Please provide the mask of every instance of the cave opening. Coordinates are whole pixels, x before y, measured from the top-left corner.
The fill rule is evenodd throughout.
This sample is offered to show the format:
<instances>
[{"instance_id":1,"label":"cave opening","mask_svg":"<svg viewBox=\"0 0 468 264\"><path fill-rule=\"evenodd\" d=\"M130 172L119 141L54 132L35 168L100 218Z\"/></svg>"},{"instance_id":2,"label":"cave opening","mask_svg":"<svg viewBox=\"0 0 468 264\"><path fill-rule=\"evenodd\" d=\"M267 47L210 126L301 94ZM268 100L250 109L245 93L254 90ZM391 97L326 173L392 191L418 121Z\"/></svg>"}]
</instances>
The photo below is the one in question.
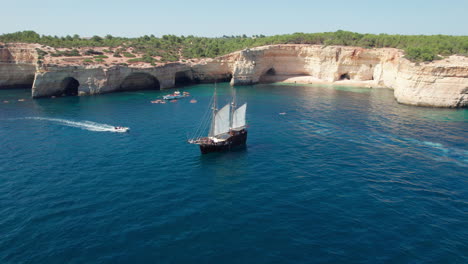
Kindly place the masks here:
<instances>
[{"instance_id":1,"label":"cave opening","mask_svg":"<svg viewBox=\"0 0 468 264\"><path fill-rule=\"evenodd\" d=\"M350 80L351 79L348 73L343 73L345 74L340 75L339 80Z\"/></svg>"},{"instance_id":2,"label":"cave opening","mask_svg":"<svg viewBox=\"0 0 468 264\"><path fill-rule=\"evenodd\" d=\"M191 78L189 76L187 72L180 71L182 72L176 72L175 77L175 81L174 85L177 87L188 85L192 83L193 82Z\"/></svg>"},{"instance_id":3,"label":"cave opening","mask_svg":"<svg viewBox=\"0 0 468 264\"><path fill-rule=\"evenodd\" d=\"M268 71L266 71L265 75L271 75L269 76L276 75L276 72L274 68L270 68Z\"/></svg>"},{"instance_id":4,"label":"cave opening","mask_svg":"<svg viewBox=\"0 0 468 264\"><path fill-rule=\"evenodd\" d=\"M270 68L266 71L260 76L259 82L264 83L272 83L276 81L277 81L276 76L276 71L273 67L271 68Z\"/></svg>"},{"instance_id":5,"label":"cave opening","mask_svg":"<svg viewBox=\"0 0 468 264\"><path fill-rule=\"evenodd\" d=\"M158 79L150 74L146 73L140 73L133 73L127 76L122 82L119 91L138 90L160 90L160 83Z\"/></svg>"},{"instance_id":6,"label":"cave opening","mask_svg":"<svg viewBox=\"0 0 468 264\"><path fill-rule=\"evenodd\" d=\"M24 78L22 78L18 80L13 83L9 83L8 81L3 81L3 84L1 80L0 81L0 89L31 89L33 85L35 76L34 74L28 74L30 75L25 75Z\"/></svg>"},{"instance_id":7,"label":"cave opening","mask_svg":"<svg viewBox=\"0 0 468 264\"><path fill-rule=\"evenodd\" d=\"M226 74L222 77L215 80L218 82L230 82L232 78L232 74L228 73L230 74Z\"/></svg>"},{"instance_id":8,"label":"cave opening","mask_svg":"<svg viewBox=\"0 0 468 264\"><path fill-rule=\"evenodd\" d=\"M75 78L71 77L66 77L68 78L64 78L61 83L61 88L60 86L63 95L68 96L77 96L78 94L78 89L80 85L80 84Z\"/></svg>"}]
</instances>

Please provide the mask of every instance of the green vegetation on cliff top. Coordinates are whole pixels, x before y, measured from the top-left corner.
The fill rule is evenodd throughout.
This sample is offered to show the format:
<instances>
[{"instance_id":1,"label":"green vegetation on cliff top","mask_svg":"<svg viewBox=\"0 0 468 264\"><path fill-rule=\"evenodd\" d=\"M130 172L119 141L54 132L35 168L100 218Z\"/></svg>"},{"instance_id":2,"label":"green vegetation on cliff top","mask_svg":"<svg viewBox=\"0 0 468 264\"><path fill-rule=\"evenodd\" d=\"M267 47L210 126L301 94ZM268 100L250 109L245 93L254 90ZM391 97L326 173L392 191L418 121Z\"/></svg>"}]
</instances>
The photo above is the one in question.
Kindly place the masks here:
<instances>
[{"instance_id":1,"label":"green vegetation on cliff top","mask_svg":"<svg viewBox=\"0 0 468 264\"><path fill-rule=\"evenodd\" d=\"M239 36L226 36L214 38L187 36L163 35L160 39L153 35L134 38L115 37L110 35L104 37L94 36L90 38L82 38L78 35L61 37L41 35L33 31L25 31L0 35L0 42L9 43L15 42L36 43L57 48L102 47L114 48L119 47L134 47L134 53L141 53L147 58L155 56L161 56L163 61L175 61L181 58L199 58L220 56L238 50L259 46L275 44L310 44L356 46L367 48L382 48L387 47L403 49L407 58L413 61L430 61L438 59L442 56L446 56L456 54L468 56L468 36L428 35L413 35L363 34L340 30L335 32L315 33L298 33L272 36L256 35L249 37L245 35Z\"/></svg>"}]
</instances>

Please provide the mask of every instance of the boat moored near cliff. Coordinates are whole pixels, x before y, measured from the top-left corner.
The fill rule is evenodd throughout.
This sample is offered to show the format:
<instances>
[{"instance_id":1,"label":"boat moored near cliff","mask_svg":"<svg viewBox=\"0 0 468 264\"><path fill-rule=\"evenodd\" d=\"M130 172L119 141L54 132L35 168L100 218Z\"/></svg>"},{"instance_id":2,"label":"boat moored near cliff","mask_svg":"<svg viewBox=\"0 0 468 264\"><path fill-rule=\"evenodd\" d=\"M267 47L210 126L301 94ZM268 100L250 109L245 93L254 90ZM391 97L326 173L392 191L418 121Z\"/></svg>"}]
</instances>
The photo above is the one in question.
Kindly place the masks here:
<instances>
[{"instance_id":1,"label":"boat moored near cliff","mask_svg":"<svg viewBox=\"0 0 468 264\"><path fill-rule=\"evenodd\" d=\"M180 91L176 91L172 94L170 94L163 96L164 101L165 100L171 100L178 99L190 96L188 92L183 92L181 95Z\"/></svg>"}]
</instances>

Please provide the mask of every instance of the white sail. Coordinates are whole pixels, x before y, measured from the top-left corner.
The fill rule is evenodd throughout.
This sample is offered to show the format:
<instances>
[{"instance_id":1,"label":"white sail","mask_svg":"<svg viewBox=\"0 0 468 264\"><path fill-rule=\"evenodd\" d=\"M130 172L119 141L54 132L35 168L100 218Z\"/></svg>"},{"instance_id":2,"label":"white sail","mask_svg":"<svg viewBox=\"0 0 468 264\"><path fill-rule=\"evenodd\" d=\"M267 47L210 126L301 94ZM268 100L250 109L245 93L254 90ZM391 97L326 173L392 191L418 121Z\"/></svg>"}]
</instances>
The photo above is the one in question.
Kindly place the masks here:
<instances>
[{"instance_id":1,"label":"white sail","mask_svg":"<svg viewBox=\"0 0 468 264\"><path fill-rule=\"evenodd\" d=\"M233 114L232 127L234 129L245 127L246 123L245 117L246 115L246 111L247 103L244 104L235 110Z\"/></svg>"},{"instance_id":2,"label":"white sail","mask_svg":"<svg viewBox=\"0 0 468 264\"><path fill-rule=\"evenodd\" d=\"M214 118L214 122L213 133L214 136L225 133L229 132L230 111L230 104L227 104L227 105L220 109L216 114Z\"/></svg>"}]
</instances>

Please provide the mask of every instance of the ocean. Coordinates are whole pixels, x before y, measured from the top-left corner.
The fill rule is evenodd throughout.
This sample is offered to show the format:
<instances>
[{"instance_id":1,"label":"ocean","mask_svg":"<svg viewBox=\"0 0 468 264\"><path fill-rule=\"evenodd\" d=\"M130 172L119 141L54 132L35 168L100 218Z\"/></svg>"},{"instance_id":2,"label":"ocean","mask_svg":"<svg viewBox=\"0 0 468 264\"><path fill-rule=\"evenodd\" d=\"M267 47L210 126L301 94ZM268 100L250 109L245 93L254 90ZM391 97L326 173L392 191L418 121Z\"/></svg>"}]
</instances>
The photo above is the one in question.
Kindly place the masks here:
<instances>
[{"instance_id":1,"label":"ocean","mask_svg":"<svg viewBox=\"0 0 468 264\"><path fill-rule=\"evenodd\" d=\"M231 152L201 155L197 146L185 143L194 134L207 111L215 85L202 84L180 88L192 96L168 104L150 104L151 100L159 98L173 90L125 92L95 96L31 99L29 90L0 90L0 263L330 263L468 263L468 110L419 107L397 104L391 90L322 85L267 84L235 87L239 104L247 101L248 139L246 148ZM220 104L229 102L231 89L227 83L217 84ZM113 126L130 126L130 133L114 133Z\"/></svg>"}]
</instances>

